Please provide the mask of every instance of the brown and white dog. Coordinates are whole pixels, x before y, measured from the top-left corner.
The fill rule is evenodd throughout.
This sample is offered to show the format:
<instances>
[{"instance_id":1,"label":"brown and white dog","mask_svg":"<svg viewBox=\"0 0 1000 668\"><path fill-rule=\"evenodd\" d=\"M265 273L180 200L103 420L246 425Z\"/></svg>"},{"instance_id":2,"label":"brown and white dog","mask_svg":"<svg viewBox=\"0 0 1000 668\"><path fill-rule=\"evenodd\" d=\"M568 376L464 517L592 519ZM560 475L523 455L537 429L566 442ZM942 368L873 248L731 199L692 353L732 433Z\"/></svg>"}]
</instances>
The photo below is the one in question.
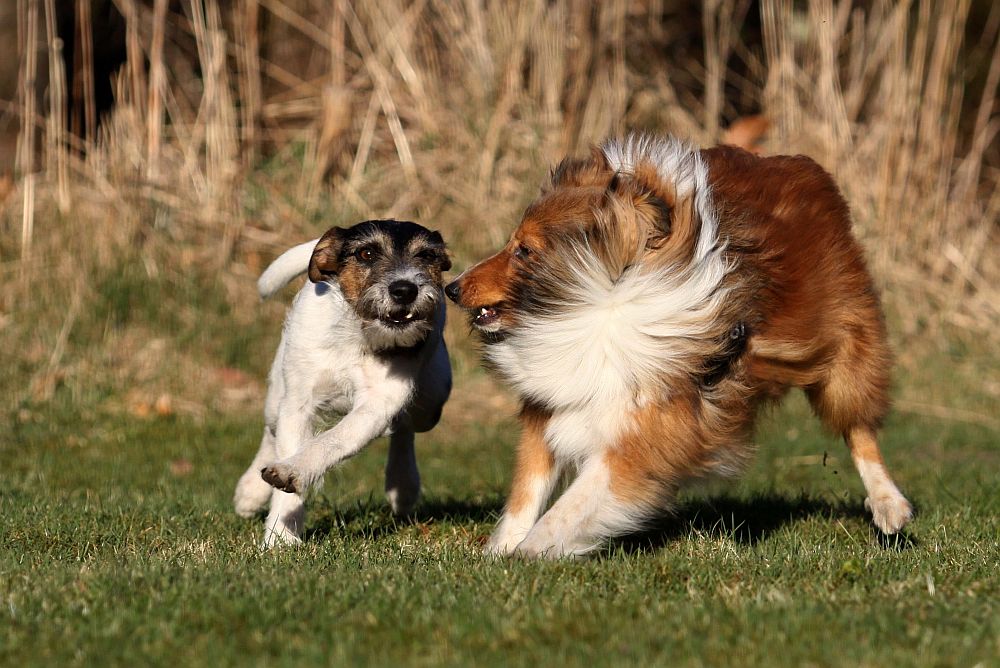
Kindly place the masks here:
<instances>
[{"instance_id":1,"label":"brown and white dog","mask_svg":"<svg viewBox=\"0 0 1000 668\"><path fill-rule=\"evenodd\" d=\"M879 302L860 247L851 234L849 209L829 174L807 157L758 157L732 146L698 150L674 139L636 135L603 143L586 159L562 161L501 252L471 267L446 288L446 294L469 312L474 329L483 336L485 360L522 395L521 430L512 489L502 518L487 546L490 553L553 557L583 554L612 536L632 531L668 508L682 482L712 474L735 474L752 452L751 435L760 404L801 386L824 425L844 436L867 492L866 504L881 532L896 533L907 523L913 513L883 464L875 436L888 409L890 354ZM575 469L576 479L542 516L561 471Z\"/></svg>"}]
</instances>

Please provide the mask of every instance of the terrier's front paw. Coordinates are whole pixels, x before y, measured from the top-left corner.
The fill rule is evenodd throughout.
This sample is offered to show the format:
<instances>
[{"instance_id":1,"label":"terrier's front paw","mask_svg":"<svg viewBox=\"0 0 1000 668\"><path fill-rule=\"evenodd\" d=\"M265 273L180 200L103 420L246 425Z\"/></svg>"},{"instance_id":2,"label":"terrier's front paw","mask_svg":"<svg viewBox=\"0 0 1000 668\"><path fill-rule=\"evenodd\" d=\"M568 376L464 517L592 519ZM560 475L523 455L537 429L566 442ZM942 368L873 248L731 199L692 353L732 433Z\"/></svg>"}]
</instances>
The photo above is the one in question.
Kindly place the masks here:
<instances>
[{"instance_id":1,"label":"terrier's front paw","mask_svg":"<svg viewBox=\"0 0 1000 668\"><path fill-rule=\"evenodd\" d=\"M277 462L261 469L261 477L270 485L275 488L288 493L299 493L303 491L299 483L299 479L295 471L291 465L281 462Z\"/></svg>"},{"instance_id":2,"label":"terrier's front paw","mask_svg":"<svg viewBox=\"0 0 1000 668\"><path fill-rule=\"evenodd\" d=\"M898 533L912 518L913 512L911 504L900 493L889 495L884 495L866 498L864 505L872 514L873 521L884 534L891 535Z\"/></svg>"},{"instance_id":3,"label":"terrier's front paw","mask_svg":"<svg viewBox=\"0 0 1000 668\"><path fill-rule=\"evenodd\" d=\"M266 527L264 538L260 546L262 550L270 550L278 547L298 545L303 542L295 529L282 524Z\"/></svg>"}]
</instances>

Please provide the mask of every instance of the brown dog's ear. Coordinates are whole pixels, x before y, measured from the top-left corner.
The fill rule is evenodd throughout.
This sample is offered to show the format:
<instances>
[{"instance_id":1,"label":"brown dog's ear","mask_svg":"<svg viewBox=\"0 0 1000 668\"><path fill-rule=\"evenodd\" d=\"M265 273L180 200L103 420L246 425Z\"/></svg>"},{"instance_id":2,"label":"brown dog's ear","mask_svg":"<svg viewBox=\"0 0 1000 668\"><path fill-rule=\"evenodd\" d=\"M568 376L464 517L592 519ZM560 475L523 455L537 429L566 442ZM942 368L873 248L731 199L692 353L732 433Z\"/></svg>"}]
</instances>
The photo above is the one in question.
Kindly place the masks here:
<instances>
[{"instance_id":1,"label":"brown dog's ear","mask_svg":"<svg viewBox=\"0 0 1000 668\"><path fill-rule=\"evenodd\" d=\"M659 263L668 264L690 256L698 240L701 227L701 220L696 207L694 192L679 193L674 183L661 177L653 164L643 161L636 167L633 179L640 192L644 193L644 203L636 205L637 210L644 212L648 231L646 246Z\"/></svg>"},{"instance_id":2,"label":"brown dog's ear","mask_svg":"<svg viewBox=\"0 0 1000 668\"><path fill-rule=\"evenodd\" d=\"M574 158L565 158L554 168L550 172L549 179L542 187L543 194L560 187L602 187L612 177L612 172L607 160L602 151L596 147L592 147L590 157L582 159Z\"/></svg>"},{"instance_id":3,"label":"brown dog's ear","mask_svg":"<svg viewBox=\"0 0 1000 668\"><path fill-rule=\"evenodd\" d=\"M644 162L637 165L633 173L616 172L609 182L604 195L603 206L623 205L632 213L628 215L632 225L637 226L635 233L641 236L646 250L655 250L663 246L670 238L673 230L673 213L671 204L667 199L670 195L662 186L655 168L648 163Z\"/></svg>"},{"instance_id":4,"label":"brown dog's ear","mask_svg":"<svg viewBox=\"0 0 1000 668\"><path fill-rule=\"evenodd\" d=\"M636 167L633 179L639 190L643 195L641 202L637 202L637 206L641 208L649 225L647 241L647 248L652 249L661 248L670 237L673 231L673 208L675 204L675 194L672 188L666 187L655 166L647 162L642 162Z\"/></svg>"},{"instance_id":5,"label":"brown dog's ear","mask_svg":"<svg viewBox=\"0 0 1000 668\"><path fill-rule=\"evenodd\" d=\"M323 282L337 275L340 269L340 258L346 230L338 227L333 227L324 234L317 243L311 257L308 270L308 278L314 283Z\"/></svg>"}]
</instances>

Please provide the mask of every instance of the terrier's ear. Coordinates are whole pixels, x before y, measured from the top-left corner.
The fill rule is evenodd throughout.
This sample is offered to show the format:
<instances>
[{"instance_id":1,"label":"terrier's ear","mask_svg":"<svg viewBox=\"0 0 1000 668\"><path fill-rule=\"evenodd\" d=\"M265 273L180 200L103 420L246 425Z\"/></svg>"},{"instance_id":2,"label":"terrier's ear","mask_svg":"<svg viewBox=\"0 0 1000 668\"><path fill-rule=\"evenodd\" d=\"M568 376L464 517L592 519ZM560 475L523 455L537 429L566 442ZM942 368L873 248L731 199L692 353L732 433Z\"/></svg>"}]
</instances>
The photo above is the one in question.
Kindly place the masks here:
<instances>
[{"instance_id":1,"label":"terrier's ear","mask_svg":"<svg viewBox=\"0 0 1000 668\"><path fill-rule=\"evenodd\" d=\"M323 282L337 275L340 269L341 259L341 251L347 230L337 227L333 227L324 234L316 244L311 257L308 270L308 278L314 283Z\"/></svg>"},{"instance_id":2,"label":"terrier's ear","mask_svg":"<svg viewBox=\"0 0 1000 668\"><path fill-rule=\"evenodd\" d=\"M440 271L447 271L451 269L452 263L442 236L438 231L431 231L430 237L433 242L440 247L439 250L439 259Z\"/></svg>"}]
</instances>

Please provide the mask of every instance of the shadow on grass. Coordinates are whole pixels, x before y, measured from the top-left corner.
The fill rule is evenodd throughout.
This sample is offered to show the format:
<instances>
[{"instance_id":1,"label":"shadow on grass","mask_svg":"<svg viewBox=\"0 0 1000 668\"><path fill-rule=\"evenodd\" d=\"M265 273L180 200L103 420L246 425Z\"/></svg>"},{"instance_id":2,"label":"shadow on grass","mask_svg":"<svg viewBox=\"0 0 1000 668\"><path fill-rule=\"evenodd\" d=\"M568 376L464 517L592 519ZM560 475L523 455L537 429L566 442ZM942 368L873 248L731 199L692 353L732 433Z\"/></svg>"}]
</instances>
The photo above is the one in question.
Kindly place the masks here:
<instances>
[{"instance_id":1,"label":"shadow on grass","mask_svg":"<svg viewBox=\"0 0 1000 668\"><path fill-rule=\"evenodd\" d=\"M743 498L728 495L684 501L676 508L674 513L655 522L644 531L610 541L609 552L620 549L627 553L657 550L679 539L693 534L728 539L742 545L751 546L765 540L783 527L813 517L821 517L833 522L844 518L861 519L870 524L870 516L860 503L834 502L802 496L790 497L772 493ZM888 537L875 530L879 544L884 548L900 551L917 546L916 539L905 533Z\"/></svg>"},{"instance_id":2,"label":"shadow on grass","mask_svg":"<svg viewBox=\"0 0 1000 668\"><path fill-rule=\"evenodd\" d=\"M338 509L320 500L309 509L311 528L305 532L307 540L319 540L333 533L346 537L373 540L396 533L403 527L441 523L464 525L473 524L486 524L490 528L498 520L504 504L500 497L492 497L481 500L447 498L435 498L423 500L412 515L405 517L395 517L384 500L373 495L350 506Z\"/></svg>"},{"instance_id":3,"label":"shadow on grass","mask_svg":"<svg viewBox=\"0 0 1000 668\"><path fill-rule=\"evenodd\" d=\"M827 518L830 522L845 518L871 520L860 503L834 502L802 496L792 497L771 493L745 498L727 495L688 500L681 503L672 514L657 521L644 531L612 540L603 554L608 555L620 550L629 553L658 550L681 538L694 534L728 539L749 547L765 540L783 527L813 517ZM486 525L485 532L490 531L502 511L502 498L496 497L479 500L436 498L423 501L412 516L401 518L393 516L384 500L372 496L340 510L321 500L310 509L313 527L305 533L308 540L320 540L331 534L357 539L376 540L410 526L435 524ZM917 546L916 539L906 534L887 536L875 532L883 549L902 551Z\"/></svg>"}]
</instances>

